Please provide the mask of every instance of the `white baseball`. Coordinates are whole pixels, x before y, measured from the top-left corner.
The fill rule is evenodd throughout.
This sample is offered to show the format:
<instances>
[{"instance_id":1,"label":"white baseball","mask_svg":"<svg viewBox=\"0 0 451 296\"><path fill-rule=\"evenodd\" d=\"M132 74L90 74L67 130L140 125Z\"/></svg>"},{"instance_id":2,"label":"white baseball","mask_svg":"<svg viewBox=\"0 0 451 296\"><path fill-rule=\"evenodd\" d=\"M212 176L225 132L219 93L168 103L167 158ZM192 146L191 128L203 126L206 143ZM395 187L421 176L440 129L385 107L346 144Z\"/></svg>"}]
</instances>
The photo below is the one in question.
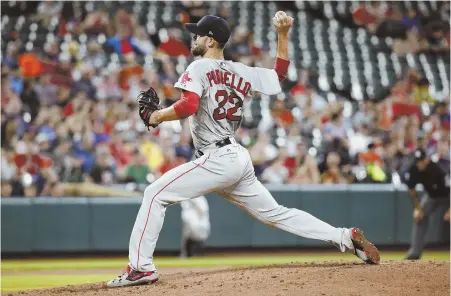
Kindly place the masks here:
<instances>
[{"instance_id":1,"label":"white baseball","mask_svg":"<svg viewBox=\"0 0 451 296\"><path fill-rule=\"evenodd\" d=\"M287 14L283 11L278 11L275 15L276 19L280 20L280 19L288 17L287 16Z\"/></svg>"},{"instance_id":2,"label":"white baseball","mask_svg":"<svg viewBox=\"0 0 451 296\"><path fill-rule=\"evenodd\" d=\"M275 21L277 25L283 20L287 18L287 14L283 11L279 11L275 14L274 18L274 22Z\"/></svg>"}]
</instances>

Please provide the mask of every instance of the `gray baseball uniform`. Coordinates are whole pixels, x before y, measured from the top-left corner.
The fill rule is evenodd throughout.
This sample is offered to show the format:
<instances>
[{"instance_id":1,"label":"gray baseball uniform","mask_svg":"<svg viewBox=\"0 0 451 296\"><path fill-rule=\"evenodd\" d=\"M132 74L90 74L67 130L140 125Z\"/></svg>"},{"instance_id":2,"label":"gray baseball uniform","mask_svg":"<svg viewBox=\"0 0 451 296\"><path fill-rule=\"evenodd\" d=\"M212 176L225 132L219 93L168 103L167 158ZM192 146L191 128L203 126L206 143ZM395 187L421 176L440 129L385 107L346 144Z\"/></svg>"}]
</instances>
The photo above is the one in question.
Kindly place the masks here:
<instances>
[{"instance_id":1,"label":"gray baseball uniform","mask_svg":"<svg viewBox=\"0 0 451 296\"><path fill-rule=\"evenodd\" d=\"M274 70L247 66L234 62L204 58L193 62L175 85L178 88L198 94L201 98L198 111L190 117L189 121L197 156L195 160L172 169L146 188L143 200L131 236L129 248L130 267L140 271L154 271L153 254L160 231L162 227L167 206L213 192L235 204L263 223L303 237L331 242L339 247L341 251L353 248L349 229L333 227L305 212L297 209L289 209L278 204L267 189L256 179L252 162L248 151L236 142L233 137L241 122L243 99L256 91L268 95L280 94L281 89L277 74ZM216 144L221 141L221 145Z\"/></svg>"}]
</instances>

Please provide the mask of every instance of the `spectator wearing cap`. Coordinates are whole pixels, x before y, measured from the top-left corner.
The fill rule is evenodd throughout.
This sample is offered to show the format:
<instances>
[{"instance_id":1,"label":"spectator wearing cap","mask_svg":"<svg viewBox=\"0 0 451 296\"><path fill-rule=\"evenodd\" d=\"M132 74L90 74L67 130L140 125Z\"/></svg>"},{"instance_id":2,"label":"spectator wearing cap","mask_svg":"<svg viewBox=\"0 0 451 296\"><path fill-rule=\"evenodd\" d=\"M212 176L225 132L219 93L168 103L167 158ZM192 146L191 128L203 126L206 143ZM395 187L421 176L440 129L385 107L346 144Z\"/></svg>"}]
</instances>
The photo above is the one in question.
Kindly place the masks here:
<instances>
[{"instance_id":1,"label":"spectator wearing cap","mask_svg":"<svg viewBox=\"0 0 451 296\"><path fill-rule=\"evenodd\" d=\"M425 151L421 149L417 149L414 153L414 162L410 167L404 178L409 189L409 193L414 206L414 222L411 241L411 245L408 251L408 255L407 259L412 260L417 260L421 257L425 242L429 222L429 218L434 211L440 206L446 206L448 210L443 219L449 222L449 214L450 192L449 177L438 164L432 161L427 155ZM421 184L424 188L424 195L421 199L421 201L417 199L418 194L415 188L417 184Z\"/></svg>"}]
</instances>

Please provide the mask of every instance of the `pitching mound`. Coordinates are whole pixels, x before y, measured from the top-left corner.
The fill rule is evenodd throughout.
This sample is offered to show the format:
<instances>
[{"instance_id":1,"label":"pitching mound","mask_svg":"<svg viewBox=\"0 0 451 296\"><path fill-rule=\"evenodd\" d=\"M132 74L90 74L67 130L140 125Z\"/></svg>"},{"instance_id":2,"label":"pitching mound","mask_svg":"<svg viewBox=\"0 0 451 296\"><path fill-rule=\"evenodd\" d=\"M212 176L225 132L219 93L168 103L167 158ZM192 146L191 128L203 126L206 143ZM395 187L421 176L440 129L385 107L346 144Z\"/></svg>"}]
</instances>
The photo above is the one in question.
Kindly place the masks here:
<instances>
[{"instance_id":1,"label":"pitching mound","mask_svg":"<svg viewBox=\"0 0 451 296\"><path fill-rule=\"evenodd\" d=\"M426 261L410 262L388 261L376 266L347 261L334 261L332 262L292 263L292 264L242 268L234 268L196 272L180 272L169 274L162 274L159 282L154 285L112 289L106 288L104 283L89 284L49 289L31 290L13 293L7 295L29 295L49 296L56 295L60 296L69 295L73 296L84 295L106 296L115 295L162 295L166 296L179 295L200 295L229 296L244 295L248 296L317 295L398 295L404 295L408 296L417 295L450 295L450 269L449 262L443 261Z\"/></svg>"}]
</instances>

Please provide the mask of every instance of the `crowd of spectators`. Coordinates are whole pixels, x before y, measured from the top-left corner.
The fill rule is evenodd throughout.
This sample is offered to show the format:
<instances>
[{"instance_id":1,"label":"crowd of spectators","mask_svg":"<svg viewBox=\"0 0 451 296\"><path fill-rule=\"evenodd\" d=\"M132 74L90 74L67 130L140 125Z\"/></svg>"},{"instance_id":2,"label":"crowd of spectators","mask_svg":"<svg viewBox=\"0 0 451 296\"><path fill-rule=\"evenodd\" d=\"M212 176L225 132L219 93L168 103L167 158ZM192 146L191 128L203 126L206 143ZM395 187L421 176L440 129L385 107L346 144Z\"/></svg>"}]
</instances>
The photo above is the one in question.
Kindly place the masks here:
<instances>
[{"instance_id":1,"label":"crowd of spectators","mask_svg":"<svg viewBox=\"0 0 451 296\"><path fill-rule=\"evenodd\" d=\"M439 1L434 4L439 12L436 18L431 19L432 16L423 14L421 10L421 5L415 9L411 4L404 13L388 2L375 1L361 3L353 12L353 19L356 24L364 27L370 32L379 37L389 37L393 38L393 50L397 55L402 56L411 53L418 53L426 51L439 52L449 52L450 46L449 21L450 6L449 2Z\"/></svg>"},{"instance_id":2,"label":"crowd of spectators","mask_svg":"<svg viewBox=\"0 0 451 296\"><path fill-rule=\"evenodd\" d=\"M108 189L117 184L135 184L145 186L169 170L191 159L193 148L187 121L167 122L148 132L137 113L135 99L140 91L152 86L156 88L164 106L169 106L179 98L180 92L172 86L192 59L189 49L190 36L180 28L185 21L196 21L207 12L198 1L186 1L174 25L156 32L139 25L132 12L119 8L111 18L105 10L87 10L76 2L59 2L43 1L33 8L27 7L31 18L41 25L55 28L55 36L46 40L42 46L27 46L15 31L5 32L7 44L2 52L1 79L2 122L1 127L1 196L54 196L75 195L64 184L96 184ZM450 145L449 129L450 125L449 93L437 98L430 94L428 81L413 69L407 69L385 99L379 102L367 100L356 102L342 96L318 91L309 69L297 69L296 81L285 80L282 94L272 97L257 97L245 102L244 121L235 138L250 150L257 176L263 183L286 184L392 183L410 162L412 150L421 147L449 173ZM382 34L381 24L390 21L403 25L408 41L413 33L418 38L421 50L449 50L449 22L447 34L441 28L422 28L417 11L395 16L373 4L363 4L353 15L356 24L364 26L372 33ZM254 44L252 34L240 26L234 26L233 38L226 49L226 58L264 67L272 67L273 58L266 47ZM411 45L400 47L395 41L394 50L397 54L416 53L419 49ZM227 10L223 9L220 14L227 19ZM145 58L143 65L136 61Z\"/></svg>"}]
</instances>

